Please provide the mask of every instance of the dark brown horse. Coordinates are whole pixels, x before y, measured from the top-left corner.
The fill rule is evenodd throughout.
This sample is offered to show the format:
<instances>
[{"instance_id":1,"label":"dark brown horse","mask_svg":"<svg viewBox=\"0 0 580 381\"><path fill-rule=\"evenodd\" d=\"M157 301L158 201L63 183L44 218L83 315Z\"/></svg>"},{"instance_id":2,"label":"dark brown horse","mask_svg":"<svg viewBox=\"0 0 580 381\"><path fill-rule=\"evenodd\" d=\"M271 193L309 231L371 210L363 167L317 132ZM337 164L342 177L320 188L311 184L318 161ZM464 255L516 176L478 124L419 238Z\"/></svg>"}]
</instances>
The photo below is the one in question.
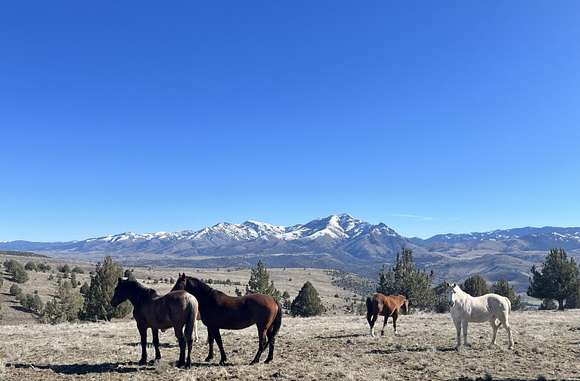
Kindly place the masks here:
<instances>
[{"instance_id":1,"label":"dark brown horse","mask_svg":"<svg viewBox=\"0 0 580 381\"><path fill-rule=\"evenodd\" d=\"M160 297L155 290L144 287L136 281L119 278L111 303L115 307L127 299L133 304L133 313L141 339L142 354L139 364L144 366L147 362L147 329L152 328L156 362L160 360L161 356L159 349L159 329L164 330L172 327L179 342L180 354L177 366L189 368L191 364L191 352L193 339L192 334L194 330L197 342L197 326L198 302L192 295L184 291L174 291ZM185 362L185 349L187 341L187 359Z\"/></svg>"},{"instance_id":2,"label":"dark brown horse","mask_svg":"<svg viewBox=\"0 0 580 381\"><path fill-rule=\"evenodd\" d=\"M210 287L199 279L185 276L185 274L181 274L172 290L185 290L192 294L198 300L200 307L201 320L208 327L208 337L209 351L206 361L210 361L213 357L213 342L216 341L221 354L220 365L224 365L227 360L220 333L220 329L240 330L255 324L258 330L259 346L251 365L258 363L267 343L270 349L265 363L271 362L273 358L275 338L281 326L282 320L282 309L279 303L271 296L262 294L251 294L240 297L232 297Z\"/></svg>"},{"instance_id":3,"label":"dark brown horse","mask_svg":"<svg viewBox=\"0 0 580 381\"><path fill-rule=\"evenodd\" d=\"M392 316L394 331L397 334L396 322L400 313L401 308L406 315L409 309L409 302L403 295L391 296L386 296L380 293L376 293L372 297L368 297L366 301L367 307L367 320L370 326L370 333L374 338L374 325L379 315L384 316L384 321L380 336L383 336L385 327L389 316Z\"/></svg>"}]
</instances>

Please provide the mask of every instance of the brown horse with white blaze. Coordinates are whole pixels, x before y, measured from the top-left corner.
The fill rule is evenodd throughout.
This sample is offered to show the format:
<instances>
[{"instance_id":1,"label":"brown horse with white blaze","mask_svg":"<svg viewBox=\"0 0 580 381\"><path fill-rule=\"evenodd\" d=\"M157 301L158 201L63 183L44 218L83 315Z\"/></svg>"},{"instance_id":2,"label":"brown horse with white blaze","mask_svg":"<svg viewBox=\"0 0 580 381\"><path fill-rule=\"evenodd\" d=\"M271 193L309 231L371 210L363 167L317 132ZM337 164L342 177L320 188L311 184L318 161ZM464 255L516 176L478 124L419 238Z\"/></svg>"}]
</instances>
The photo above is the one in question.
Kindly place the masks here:
<instances>
[{"instance_id":1,"label":"brown horse with white blaze","mask_svg":"<svg viewBox=\"0 0 580 381\"><path fill-rule=\"evenodd\" d=\"M197 278L188 277L184 274L181 274L172 290L185 290L193 295L199 301L201 319L208 329L208 337L209 351L206 361L210 361L213 357L213 342L216 341L221 354L220 365L224 365L227 360L220 333L220 329L240 330L256 324L258 330L259 346L251 365L259 362L263 351L268 345L269 349L266 363L272 362L273 357L275 340L282 323L282 309L280 304L271 296L263 294L250 294L240 297L232 297L212 288Z\"/></svg>"},{"instance_id":2,"label":"brown horse with white blaze","mask_svg":"<svg viewBox=\"0 0 580 381\"><path fill-rule=\"evenodd\" d=\"M392 317L394 330L394 333L397 334L397 329L396 322L401 310L406 314L409 312L409 301L404 295L388 296L381 293L375 293L372 297L368 297L366 301L367 307L367 320L370 326L370 333L374 338L374 325L379 315L384 316L384 321L380 336L384 336L384 330L388 320L388 317Z\"/></svg>"}]
</instances>

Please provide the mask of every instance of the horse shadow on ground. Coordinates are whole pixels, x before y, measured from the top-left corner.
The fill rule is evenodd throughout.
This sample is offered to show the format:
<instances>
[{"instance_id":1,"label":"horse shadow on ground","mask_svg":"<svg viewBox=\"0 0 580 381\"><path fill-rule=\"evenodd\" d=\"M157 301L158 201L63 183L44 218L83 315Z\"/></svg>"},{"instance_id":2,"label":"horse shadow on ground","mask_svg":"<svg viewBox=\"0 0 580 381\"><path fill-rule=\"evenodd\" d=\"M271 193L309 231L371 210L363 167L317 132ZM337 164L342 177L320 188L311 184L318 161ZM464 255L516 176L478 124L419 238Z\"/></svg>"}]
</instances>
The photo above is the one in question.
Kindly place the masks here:
<instances>
[{"instance_id":1,"label":"horse shadow on ground","mask_svg":"<svg viewBox=\"0 0 580 381\"><path fill-rule=\"evenodd\" d=\"M33 364L11 363L7 363L6 366L8 368L12 367L18 369L25 368L51 370L56 373L66 375L102 374L103 373L131 373L143 370L154 370L154 367L132 366L136 364L130 362L120 362L116 363L86 364Z\"/></svg>"},{"instance_id":2,"label":"horse shadow on ground","mask_svg":"<svg viewBox=\"0 0 580 381\"><path fill-rule=\"evenodd\" d=\"M178 347L178 344L162 343L160 343L159 346L161 348L171 348ZM139 342L133 342L131 343L125 343L125 345L133 347L141 347L141 343ZM147 347L150 348L154 347L153 346L153 344L151 343L147 343Z\"/></svg>"},{"instance_id":3,"label":"horse shadow on ground","mask_svg":"<svg viewBox=\"0 0 580 381\"><path fill-rule=\"evenodd\" d=\"M400 347L402 348L382 349L374 349L367 352L368 354L372 354L385 355L406 352L455 352L457 348L453 347L416 347L406 348Z\"/></svg>"},{"instance_id":4,"label":"horse shadow on ground","mask_svg":"<svg viewBox=\"0 0 580 381\"><path fill-rule=\"evenodd\" d=\"M362 334L344 334L342 335L335 335L325 336L319 335L314 337L317 339L329 340L336 339L353 338L365 336Z\"/></svg>"}]
</instances>

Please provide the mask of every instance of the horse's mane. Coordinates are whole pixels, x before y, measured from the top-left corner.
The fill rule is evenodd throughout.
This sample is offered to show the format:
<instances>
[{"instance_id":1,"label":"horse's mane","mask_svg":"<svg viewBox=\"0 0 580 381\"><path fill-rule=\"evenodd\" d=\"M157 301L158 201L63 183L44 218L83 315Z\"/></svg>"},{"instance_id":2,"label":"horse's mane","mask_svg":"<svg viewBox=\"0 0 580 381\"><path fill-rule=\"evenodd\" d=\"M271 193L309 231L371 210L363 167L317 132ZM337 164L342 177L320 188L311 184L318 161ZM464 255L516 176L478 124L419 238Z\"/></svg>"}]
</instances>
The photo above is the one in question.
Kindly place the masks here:
<instances>
[{"instance_id":1,"label":"horse's mane","mask_svg":"<svg viewBox=\"0 0 580 381\"><path fill-rule=\"evenodd\" d=\"M139 299L142 299L143 297L147 297L152 299L158 297L159 297L159 295L155 289L145 287L137 281L135 280L127 280L129 281L125 281L128 286L129 284L131 291L132 291L137 295Z\"/></svg>"},{"instance_id":2,"label":"horse's mane","mask_svg":"<svg viewBox=\"0 0 580 381\"><path fill-rule=\"evenodd\" d=\"M217 296L226 295L226 294L218 290L211 287L201 280L193 277L187 276L187 282L192 282L195 278L198 282L199 287L201 291L201 293L202 293L207 296L212 296L216 297Z\"/></svg>"}]
</instances>

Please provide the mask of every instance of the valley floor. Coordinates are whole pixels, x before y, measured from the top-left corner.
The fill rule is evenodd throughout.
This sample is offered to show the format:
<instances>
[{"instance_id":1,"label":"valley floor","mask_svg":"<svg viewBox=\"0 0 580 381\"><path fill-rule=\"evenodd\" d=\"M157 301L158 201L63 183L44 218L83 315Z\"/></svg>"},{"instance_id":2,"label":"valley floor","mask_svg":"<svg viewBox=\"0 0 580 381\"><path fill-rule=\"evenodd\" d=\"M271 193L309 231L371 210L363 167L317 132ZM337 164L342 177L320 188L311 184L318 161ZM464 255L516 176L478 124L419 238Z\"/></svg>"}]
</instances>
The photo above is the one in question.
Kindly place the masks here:
<instances>
[{"instance_id":1,"label":"valley floor","mask_svg":"<svg viewBox=\"0 0 580 381\"><path fill-rule=\"evenodd\" d=\"M391 324L387 326L385 337L372 338L368 334L368 327L364 317L351 315L329 316L305 319L286 317L277 343L275 358L272 364L247 365L253 357L257 343L255 329L250 328L242 331L227 331L222 334L230 364L224 367L217 366L218 352L214 362L208 365L203 360L207 354L205 326L201 325L201 342L194 345L193 358L195 365L190 371L172 367L179 351L172 331L161 334L163 360L158 366L138 366L134 363L140 355L138 334L133 321L120 321L108 323L45 325L32 324L0 326L0 380L70 380L74 379L133 380L221 380L225 379L248 380L270 379L283 380L336 380L341 379L364 380L449 380L484 377L488 374L495 380L535 380L539 375L551 379L580 380L580 310L563 312L543 311L513 312L512 325L515 331L516 349L506 350L506 331L500 330L498 336L498 347L488 348L491 330L488 324L471 324L469 336L473 346L458 354L454 349L455 330L449 316L419 313L400 317L399 336L394 336ZM153 347L148 352L153 356Z\"/></svg>"}]
</instances>

